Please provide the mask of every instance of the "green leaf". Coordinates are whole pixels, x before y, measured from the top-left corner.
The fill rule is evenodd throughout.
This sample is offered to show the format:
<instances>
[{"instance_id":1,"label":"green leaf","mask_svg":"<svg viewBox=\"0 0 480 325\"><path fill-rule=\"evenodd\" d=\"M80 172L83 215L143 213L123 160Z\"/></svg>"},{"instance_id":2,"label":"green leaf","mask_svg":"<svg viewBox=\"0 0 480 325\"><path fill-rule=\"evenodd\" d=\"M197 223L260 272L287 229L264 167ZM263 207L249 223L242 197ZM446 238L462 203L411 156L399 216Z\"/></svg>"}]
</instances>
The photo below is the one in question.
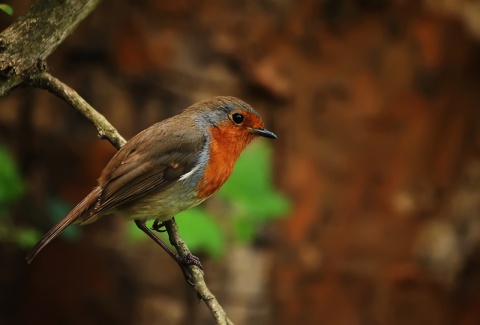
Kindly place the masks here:
<instances>
[{"instance_id":1,"label":"green leaf","mask_svg":"<svg viewBox=\"0 0 480 325\"><path fill-rule=\"evenodd\" d=\"M230 215L234 220L234 230L238 239L249 241L254 237L256 229L266 222L278 219L287 214L290 208L289 201L274 188L272 180L271 165L270 159L271 155L271 148L263 141L257 141L246 150L239 159L236 164L234 172L230 178L220 191L218 195L231 205L232 210Z\"/></svg>"},{"instance_id":2,"label":"green leaf","mask_svg":"<svg viewBox=\"0 0 480 325\"><path fill-rule=\"evenodd\" d=\"M216 257L222 256L225 250L225 239L222 230L212 217L203 209L198 207L190 209L179 214L175 218L182 238L193 253L203 251L211 256ZM133 241L143 240L144 239L150 240L146 234L142 231L132 222L127 229L128 238ZM165 243L169 243L168 236L166 232L164 233L156 233Z\"/></svg>"},{"instance_id":3,"label":"green leaf","mask_svg":"<svg viewBox=\"0 0 480 325\"><path fill-rule=\"evenodd\" d=\"M6 149L0 146L0 206L5 206L11 203L22 195L24 191L24 186L15 162L9 154Z\"/></svg>"},{"instance_id":4,"label":"green leaf","mask_svg":"<svg viewBox=\"0 0 480 325\"><path fill-rule=\"evenodd\" d=\"M0 4L0 10L1 10L8 14L9 15L13 15L13 8L10 6L6 4Z\"/></svg>"},{"instance_id":5,"label":"green leaf","mask_svg":"<svg viewBox=\"0 0 480 325\"><path fill-rule=\"evenodd\" d=\"M223 232L219 225L205 209L196 207L188 210L181 213L175 217L179 228L179 232L189 248L194 252L204 251L215 258L222 256L225 250L226 242Z\"/></svg>"},{"instance_id":6,"label":"green leaf","mask_svg":"<svg viewBox=\"0 0 480 325\"><path fill-rule=\"evenodd\" d=\"M236 219L233 226L236 236L237 239L243 242L250 242L254 239L256 228L256 223L254 222L250 222L245 219Z\"/></svg>"},{"instance_id":7,"label":"green leaf","mask_svg":"<svg viewBox=\"0 0 480 325\"><path fill-rule=\"evenodd\" d=\"M33 229L29 228L27 229L21 229L16 232L14 236L14 241L20 246L24 248L28 248L32 247L40 240L41 236L39 232Z\"/></svg>"}]
</instances>

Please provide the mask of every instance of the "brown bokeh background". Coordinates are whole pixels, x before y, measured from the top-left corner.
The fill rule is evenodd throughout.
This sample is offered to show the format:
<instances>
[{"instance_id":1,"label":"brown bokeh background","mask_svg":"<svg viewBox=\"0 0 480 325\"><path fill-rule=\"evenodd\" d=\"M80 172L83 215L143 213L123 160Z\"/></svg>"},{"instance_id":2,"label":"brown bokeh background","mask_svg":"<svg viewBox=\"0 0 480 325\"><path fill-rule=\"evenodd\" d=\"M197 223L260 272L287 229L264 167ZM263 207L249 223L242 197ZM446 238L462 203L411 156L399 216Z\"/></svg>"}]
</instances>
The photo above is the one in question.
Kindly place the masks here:
<instances>
[{"instance_id":1,"label":"brown bokeh background","mask_svg":"<svg viewBox=\"0 0 480 325\"><path fill-rule=\"evenodd\" d=\"M273 144L275 185L291 199L293 209L285 219L266 229L258 246L231 244L228 257L219 261L204 260L207 281L233 321L243 324L480 324L480 260L480 149L479 112L480 92L480 6L474 1L327 0L195 1L186 0L119 2L105 0L47 61L53 74L71 86L111 121L126 138L196 101L218 95L236 95L253 105L280 139ZM132 246L121 233L126 223L112 218L84 228L78 244L58 239L30 267L24 263L25 249L4 242L0 247L0 324L212 324L213 318L185 284L177 267L148 240ZM74 204L94 187L96 178L114 151L109 143L97 139L94 128L63 102L43 90L18 89L0 101L0 142L14 154L27 185L26 198L14 210L15 222L47 230L53 223L46 217L48 199L54 196ZM25 11L31 1L14 1L15 16ZM14 18L0 14L0 28L6 28Z\"/></svg>"}]
</instances>

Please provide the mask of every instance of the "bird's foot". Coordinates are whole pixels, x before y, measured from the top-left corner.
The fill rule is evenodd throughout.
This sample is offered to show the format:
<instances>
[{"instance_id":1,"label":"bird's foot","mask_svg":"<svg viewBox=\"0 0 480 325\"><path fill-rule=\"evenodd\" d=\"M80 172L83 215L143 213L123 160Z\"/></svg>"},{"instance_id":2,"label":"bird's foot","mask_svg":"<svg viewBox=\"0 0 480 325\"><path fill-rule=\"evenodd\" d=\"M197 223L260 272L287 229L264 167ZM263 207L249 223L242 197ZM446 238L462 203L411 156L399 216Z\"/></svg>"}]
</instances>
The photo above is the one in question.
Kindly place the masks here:
<instances>
[{"instance_id":1,"label":"bird's foot","mask_svg":"<svg viewBox=\"0 0 480 325\"><path fill-rule=\"evenodd\" d=\"M198 257L190 253L184 256L178 255L177 254L175 259L181 269L185 279L190 286L194 286L193 276L191 271L189 270L188 266L190 265L194 265L198 267L203 271L203 267Z\"/></svg>"},{"instance_id":2,"label":"bird's foot","mask_svg":"<svg viewBox=\"0 0 480 325\"><path fill-rule=\"evenodd\" d=\"M192 265L194 265L198 267L203 270L203 267L198 257L190 253L186 255L185 256L177 255L176 259L177 263L185 266Z\"/></svg>"},{"instance_id":3,"label":"bird's foot","mask_svg":"<svg viewBox=\"0 0 480 325\"><path fill-rule=\"evenodd\" d=\"M155 231L163 233L163 232L167 232L166 226L165 226L164 222L160 221L159 219L155 219L152 225L151 229ZM174 218L171 219L175 220Z\"/></svg>"},{"instance_id":4,"label":"bird's foot","mask_svg":"<svg viewBox=\"0 0 480 325\"><path fill-rule=\"evenodd\" d=\"M167 231L165 226L163 222L162 222L157 219L156 219L152 225L151 229L158 232L162 232L162 233Z\"/></svg>"},{"instance_id":5,"label":"bird's foot","mask_svg":"<svg viewBox=\"0 0 480 325\"><path fill-rule=\"evenodd\" d=\"M193 286L194 285L193 278L192 274L188 267L190 265L195 265L203 271L203 267L198 257L190 253L184 256L178 254L172 251L172 249L162 242L151 230L147 228L144 221L139 220L135 220L136 225L150 237L168 253L177 263L180 267L185 278L188 283ZM152 225L151 229L158 232L166 232L167 230L164 222L156 219ZM171 244L174 245L171 237L170 239Z\"/></svg>"}]
</instances>

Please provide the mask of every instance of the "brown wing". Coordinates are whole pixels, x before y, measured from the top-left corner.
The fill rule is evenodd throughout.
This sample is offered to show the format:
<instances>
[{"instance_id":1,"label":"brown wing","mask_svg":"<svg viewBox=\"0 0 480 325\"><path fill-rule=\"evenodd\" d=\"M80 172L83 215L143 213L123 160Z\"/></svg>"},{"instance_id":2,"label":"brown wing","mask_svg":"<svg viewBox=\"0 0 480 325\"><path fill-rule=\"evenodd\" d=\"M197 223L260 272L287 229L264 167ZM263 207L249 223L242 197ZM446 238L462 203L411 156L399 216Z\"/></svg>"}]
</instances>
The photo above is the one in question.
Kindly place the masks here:
<instances>
[{"instance_id":1,"label":"brown wing","mask_svg":"<svg viewBox=\"0 0 480 325\"><path fill-rule=\"evenodd\" d=\"M116 154L105 168L99 180L99 186L102 190L100 198L89 214L82 222L86 221L97 214L117 207L142 197L152 192L162 191L178 181L181 176L192 170L205 143L206 139L191 136L183 131L177 131L172 133L162 132L162 129L151 127L133 138ZM156 147L154 151L152 145Z\"/></svg>"}]
</instances>

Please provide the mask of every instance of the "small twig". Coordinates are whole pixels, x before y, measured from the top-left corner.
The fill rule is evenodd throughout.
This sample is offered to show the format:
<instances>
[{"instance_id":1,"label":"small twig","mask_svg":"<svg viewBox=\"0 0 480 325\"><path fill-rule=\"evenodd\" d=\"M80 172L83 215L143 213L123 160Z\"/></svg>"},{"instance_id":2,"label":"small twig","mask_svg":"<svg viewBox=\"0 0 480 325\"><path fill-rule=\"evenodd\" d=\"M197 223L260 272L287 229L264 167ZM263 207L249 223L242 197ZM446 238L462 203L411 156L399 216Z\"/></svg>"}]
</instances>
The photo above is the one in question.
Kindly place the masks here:
<instances>
[{"instance_id":1,"label":"small twig","mask_svg":"<svg viewBox=\"0 0 480 325\"><path fill-rule=\"evenodd\" d=\"M47 90L51 92L68 103L92 123L97 129L101 137L106 139L112 143L112 145L118 149L125 144L126 141L108 121L104 116L99 113L90 105L75 91L45 71L30 76L24 83L30 86ZM217 324L234 325L227 317L225 312L205 283L203 271L192 264L189 268L192 275L194 284L194 288L198 295L206 304L215 318ZM190 251L178 232L178 227L175 221L172 219L164 223L169 235L170 241L181 256L186 256Z\"/></svg>"},{"instance_id":2,"label":"small twig","mask_svg":"<svg viewBox=\"0 0 480 325\"><path fill-rule=\"evenodd\" d=\"M188 267L193 279L195 289L199 296L206 304L215 318L217 324L233 325L233 323L227 316L221 305L218 302L215 297L210 291L205 283L203 271L198 267L194 265L189 265ZM180 255L185 256L191 253L189 249L179 234L177 223L172 219L169 220L164 222L165 227L169 235L170 241Z\"/></svg>"}]
</instances>

